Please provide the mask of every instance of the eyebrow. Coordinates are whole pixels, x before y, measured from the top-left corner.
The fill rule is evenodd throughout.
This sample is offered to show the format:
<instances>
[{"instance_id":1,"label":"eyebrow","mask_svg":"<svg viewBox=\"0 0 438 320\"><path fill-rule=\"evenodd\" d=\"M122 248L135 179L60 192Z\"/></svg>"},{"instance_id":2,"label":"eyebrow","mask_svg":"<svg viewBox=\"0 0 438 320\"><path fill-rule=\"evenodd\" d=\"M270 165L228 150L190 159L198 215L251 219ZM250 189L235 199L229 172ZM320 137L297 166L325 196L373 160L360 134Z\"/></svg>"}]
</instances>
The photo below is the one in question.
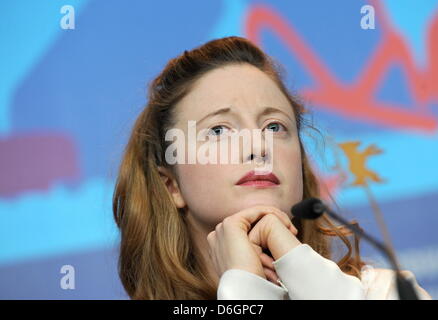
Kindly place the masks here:
<instances>
[{"instance_id":1,"label":"eyebrow","mask_svg":"<svg viewBox=\"0 0 438 320\"><path fill-rule=\"evenodd\" d=\"M271 107L265 107L262 112L260 112L257 118L258 119L263 116L273 113L280 113L284 115L290 119L293 123L293 121L289 115L285 112L279 109ZM208 114L198 121L198 124L204 120L210 117L215 116L221 114L236 113L230 109L232 108L226 107L225 107L212 112Z\"/></svg>"}]
</instances>

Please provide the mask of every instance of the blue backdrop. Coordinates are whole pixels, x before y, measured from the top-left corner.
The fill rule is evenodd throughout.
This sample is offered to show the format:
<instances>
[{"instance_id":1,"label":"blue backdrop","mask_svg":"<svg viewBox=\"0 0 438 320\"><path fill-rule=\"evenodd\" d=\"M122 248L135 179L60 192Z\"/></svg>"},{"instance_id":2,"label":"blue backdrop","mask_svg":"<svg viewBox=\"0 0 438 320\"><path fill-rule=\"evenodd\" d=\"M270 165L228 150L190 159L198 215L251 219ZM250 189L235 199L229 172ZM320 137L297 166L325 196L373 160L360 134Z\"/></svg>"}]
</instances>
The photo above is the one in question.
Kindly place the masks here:
<instances>
[{"instance_id":1,"label":"blue backdrop","mask_svg":"<svg viewBox=\"0 0 438 320\"><path fill-rule=\"evenodd\" d=\"M382 210L403 268L413 271L419 282L434 298L438 298L438 218L436 205L438 195L438 0L334 1L261 1L239 0L204 1L152 1L44 0L34 1L0 1L0 299L53 299L127 299L117 275L117 247L119 236L112 217L111 198L121 153L134 120L145 104L146 85L162 68L168 60L211 39L232 35L244 36L255 42L285 67L288 88L301 95L312 112L314 124L326 135L325 144L309 135L305 138L320 176L335 197L345 217L357 219L366 230L380 237L365 191L360 188L352 188L341 178L347 167L342 153L334 147L337 143L359 139L363 148L373 143L384 150L383 154L371 157L367 164L387 181L383 184L372 184L371 189ZM75 269L75 289L63 289L61 267L69 264ZM365 5L373 6L375 14L375 29L364 29L361 25L365 15L360 9ZM362 246L365 259L384 265L378 253L367 245ZM72 27L73 13L60 10L68 4L74 11L74 29L63 29L62 21Z\"/></svg>"}]
</instances>

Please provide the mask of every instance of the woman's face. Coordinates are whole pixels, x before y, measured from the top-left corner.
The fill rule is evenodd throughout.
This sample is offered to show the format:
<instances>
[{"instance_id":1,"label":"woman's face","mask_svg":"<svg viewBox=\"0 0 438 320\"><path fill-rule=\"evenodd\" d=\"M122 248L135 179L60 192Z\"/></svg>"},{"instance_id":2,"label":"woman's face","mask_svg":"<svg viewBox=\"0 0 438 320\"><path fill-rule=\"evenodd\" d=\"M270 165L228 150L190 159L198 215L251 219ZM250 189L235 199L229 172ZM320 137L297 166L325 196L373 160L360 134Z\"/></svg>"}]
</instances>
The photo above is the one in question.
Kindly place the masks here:
<instances>
[{"instance_id":1,"label":"woman's face","mask_svg":"<svg viewBox=\"0 0 438 320\"><path fill-rule=\"evenodd\" d=\"M211 71L199 79L191 91L176 106L177 121L175 127L183 131L188 136L188 120L196 121L196 133L204 130L206 141L190 141L197 152L202 145L212 147L220 154L219 142L228 139L228 153L237 152L238 163L231 163L230 156L227 163L188 164L188 147L186 143L186 164L175 164L179 195L183 201L190 219L206 230L213 230L224 218L254 205L266 205L276 207L290 215L290 207L301 200L303 190L299 139L292 107L274 82L263 72L248 64L231 65ZM271 161L268 169L279 179L279 184L267 186L235 185L239 180L250 171L263 166L263 162L256 161L261 159L256 157L251 163L252 153L264 156ZM266 148L264 138L258 146L253 138L245 148L241 138L239 147L232 149L230 136L234 133L244 129L272 130L272 148ZM230 108L232 111L207 117L207 115L223 108ZM278 110L265 114L261 114L268 107ZM176 206L183 207L181 203Z\"/></svg>"}]
</instances>

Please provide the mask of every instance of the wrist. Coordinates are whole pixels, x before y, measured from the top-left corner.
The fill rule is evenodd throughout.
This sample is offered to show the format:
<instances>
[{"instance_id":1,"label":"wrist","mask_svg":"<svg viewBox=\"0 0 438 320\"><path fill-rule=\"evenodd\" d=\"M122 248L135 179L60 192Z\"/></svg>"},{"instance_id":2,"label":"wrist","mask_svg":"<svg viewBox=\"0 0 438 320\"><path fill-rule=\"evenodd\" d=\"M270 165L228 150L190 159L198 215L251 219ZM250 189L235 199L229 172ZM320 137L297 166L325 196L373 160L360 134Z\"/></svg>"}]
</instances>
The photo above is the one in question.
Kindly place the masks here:
<instances>
[{"instance_id":1,"label":"wrist","mask_svg":"<svg viewBox=\"0 0 438 320\"><path fill-rule=\"evenodd\" d=\"M270 249L272 256L274 260L278 260L279 259L293 249L300 245L301 243L293 234L288 231L287 232L283 237L279 237L275 239L275 243L271 246L272 250Z\"/></svg>"}]
</instances>

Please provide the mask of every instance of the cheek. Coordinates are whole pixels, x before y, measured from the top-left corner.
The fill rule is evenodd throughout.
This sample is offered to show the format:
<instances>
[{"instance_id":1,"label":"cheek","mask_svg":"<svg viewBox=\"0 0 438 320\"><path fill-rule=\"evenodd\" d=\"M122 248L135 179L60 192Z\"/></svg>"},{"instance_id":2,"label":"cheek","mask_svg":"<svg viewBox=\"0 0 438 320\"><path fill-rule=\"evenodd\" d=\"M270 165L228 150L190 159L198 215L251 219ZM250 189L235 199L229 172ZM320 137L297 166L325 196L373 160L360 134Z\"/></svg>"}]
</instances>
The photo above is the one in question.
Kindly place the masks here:
<instances>
[{"instance_id":1,"label":"cheek","mask_svg":"<svg viewBox=\"0 0 438 320\"><path fill-rule=\"evenodd\" d=\"M278 144L278 146L275 150L274 157L274 162L286 181L287 181L287 187L292 194L294 194L294 200L299 201L302 197L303 179L302 172L302 168L301 153L298 140L294 143L290 143Z\"/></svg>"},{"instance_id":2,"label":"cheek","mask_svg":"<svg viewBox=\"0 0 438 320\"><path fill-rule=\"evenodd\" d=\"M189 190L192 189L196 189L200 190L202 189L209 188L210 185L214 185L221 181L224 183L224 179L223 175L225 170L222 170L221 166L205 164L185 164L183 165L179 165L178 171L179 173L181 188Z\"/></svg>"},{"instance_id":3,"label":"cheek","mask_svg":"<svg viewBox=\"0 0 438 320\"><path fill-rule=\"evenodd\" d=\"M231 190L230 185L229 169L227 166L202 164L187 164L178 166L179 181L180 189L183 197L190 211L195 215L203 215L205 220L213 219L213 217L223 211L223 199L229 198Z\"/></svg>"}]
</instances>

